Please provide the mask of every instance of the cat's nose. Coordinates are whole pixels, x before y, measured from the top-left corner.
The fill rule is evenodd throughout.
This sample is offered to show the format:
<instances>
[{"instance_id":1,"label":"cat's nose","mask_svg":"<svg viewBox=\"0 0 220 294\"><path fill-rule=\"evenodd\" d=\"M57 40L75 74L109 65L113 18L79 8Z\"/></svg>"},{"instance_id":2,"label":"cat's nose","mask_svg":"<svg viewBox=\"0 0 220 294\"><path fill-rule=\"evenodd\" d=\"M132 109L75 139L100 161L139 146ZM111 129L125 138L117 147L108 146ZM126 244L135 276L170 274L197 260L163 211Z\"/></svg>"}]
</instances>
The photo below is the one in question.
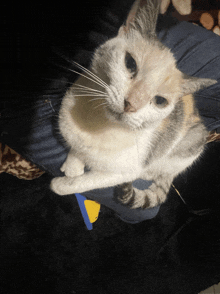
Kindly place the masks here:
<instances>
[{"instance_id":1,"label":"cat's nose","mask_svg":"<svg viewBox=\"0 0 220 294\"><path fill-rule=\"evenodd\" d=\"M131 103L125 99L124 102L124 112L135 112L138 111L134 108L136 107L133 107Z\"/></svg>"}]
</instances>

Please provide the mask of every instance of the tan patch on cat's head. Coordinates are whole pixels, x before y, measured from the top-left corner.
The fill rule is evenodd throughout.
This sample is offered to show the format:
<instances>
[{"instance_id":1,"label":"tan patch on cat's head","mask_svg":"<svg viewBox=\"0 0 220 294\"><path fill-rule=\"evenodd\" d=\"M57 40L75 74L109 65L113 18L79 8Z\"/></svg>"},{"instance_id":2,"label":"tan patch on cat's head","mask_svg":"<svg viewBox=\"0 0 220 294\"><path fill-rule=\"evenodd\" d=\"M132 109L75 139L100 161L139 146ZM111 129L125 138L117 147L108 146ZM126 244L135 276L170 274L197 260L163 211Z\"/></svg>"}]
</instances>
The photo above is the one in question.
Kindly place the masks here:
<instances>
[{"instance_id":1,"label":"tan patch on cat's head","mask_svg":"<svg viewBox=\"0 0 220 294\"><path fill-rule=\"evenodd\" d=\"M128 51L136 61L138 70L137 69L137 74L134 79L130 81L128 88L126 97L132 104L137 110L141 108L157 95L161 96L165 98L169 101L175 103L180 96L180 91L182 75L180 71L176 67L176 62L170 50L162 46L160 46L160 42L156 41L152 43L142 38L141 37L140 41L138 36L132 35L134 36L130 37L135 39L137 36L138 42L129 40L129 44L131 41L132 47L127 45Z\"/></svg>"}]
</instances>

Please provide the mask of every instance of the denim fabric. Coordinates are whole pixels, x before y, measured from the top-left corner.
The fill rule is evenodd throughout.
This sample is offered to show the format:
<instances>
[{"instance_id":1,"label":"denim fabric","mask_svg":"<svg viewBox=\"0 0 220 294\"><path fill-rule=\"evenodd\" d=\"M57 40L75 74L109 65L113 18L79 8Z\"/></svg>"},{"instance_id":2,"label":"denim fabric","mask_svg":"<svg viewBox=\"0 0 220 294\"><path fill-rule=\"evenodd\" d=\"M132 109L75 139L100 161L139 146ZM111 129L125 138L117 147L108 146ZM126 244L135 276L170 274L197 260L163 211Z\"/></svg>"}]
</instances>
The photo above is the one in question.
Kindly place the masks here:
<instances>
[{"instance_id":1,"label":"denim fabric","mask_svg":"<svg viewBox=\"0 0 220 294\"><path fill-rule=\"evenodd\" d=\"M57 123L57 119L62 98L65 92L64 90L57 93L50 93L46 95L39 96L34 103L19 103L18 108L12 109L5 107L1 114L1 120L0 131L2 140L38 166L54 176L62 176L63 174L60 170L61 165L65 161L68 151L63 140L59 134ZM184 22L175 24L168 29L162 29L158 35L162 42L170 48L176 57L179 69L188 74L200 77L206 77L218 79L218 84L212 86L206 89L200 91L195 95L200 113L204 120L205 125L210 130L220 127L220 69L220 37L204 29L188 23ZM113 186L112 188L90 191L82 194L85 196L98 201L116 211L119 216L126 221L133 223L139 222L153 217L157 214L159 207L151 209L145 210L138 209L132 210L116 203L113 199ZM137 188L144 189L149 186L150 182L141 180L137 180L134 184Z\"/></svg>"},{"instance_id":2,"label":"denim fabric","mask_svg":"<svg viewBox=\"0 0 220 294\"><path fill-rule=\"evenodd\" d=\"M204 78L211 78L217 80L218 83L205 89L198 91L195 95L196 102L201 116L202 116L204 123L209 131L220 127L220 49L220 37L212 32L203 28L187 22L177 22L175 25L166 30L162 29L158 34L158 36L165 45L171 49L177 61L177 67L183 72L189 75Z\"/></svg>"},{"instance_id":3,"label":"denim fabric","mask_svg":"<svg viewBox=\"0 0 220 294\"><path fill-rule=\"evenodd\" d=\"M31 161L37 163L42 168L55 176L60 176L64 175L60 170L61 165L65 161L68 151L68 150L65 146L64 142L59 134L58 129L55 124L57 120L53 120L58 116L58 112L60 105L60 101L55 98L51 98L44 101L36 101L35 108L30 134L26 142L26 146L24 156ZM107 206L115 211L121 219L129 223L137 223L144 220L153 218L157 214L159 207L152 208L147 210L137 209L132 210L114 201L113 194L114 187L103 189L99 189L83 193L81 194L87 197ZM142 190L147 188L151 182L144 181L140 179L134 182L135 187Z\"/></svg>"}]
</instances>

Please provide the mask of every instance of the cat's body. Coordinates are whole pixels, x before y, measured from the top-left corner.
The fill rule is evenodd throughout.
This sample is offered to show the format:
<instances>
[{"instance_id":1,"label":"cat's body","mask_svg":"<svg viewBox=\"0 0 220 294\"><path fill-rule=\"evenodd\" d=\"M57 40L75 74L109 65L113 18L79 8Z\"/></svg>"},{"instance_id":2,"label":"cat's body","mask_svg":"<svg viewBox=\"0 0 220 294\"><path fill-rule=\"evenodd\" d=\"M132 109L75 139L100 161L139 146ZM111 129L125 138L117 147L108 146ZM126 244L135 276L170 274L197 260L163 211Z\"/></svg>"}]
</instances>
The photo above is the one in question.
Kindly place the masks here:
<instances>
[{"instance_id":1,"label":"cat's body","mask_svg":"<svg viewBox=\"0 0 220 294\"><path fill-rule=\"evenodd\" d=\"M61 195L76 193L82 193L90 190L120 185L116 190L117 199L125 204L129 204L132 208L143 207L141 208L152 207L164 202L174 177L191 165L200 155L203 151L207 134L195 107L192 93L202 87L214 84L214 80L191 78L183 74L178 70L172 53L157 40L155 30L158 9L158 5L149 0L146 4L144 0L135 2L127 19L126 26L122 26L117 37L108 41L97 49L91 64L90 72L86 71L67 92L63 100L59 117L59 124L61 133L71 148L67 159L61 169L67 176L53 179L51 187L55 192ZM154 181L147 190L141 191L132 188L131 182L139 178ZM90 171L83 172L86 166Z\"/></svg>"}]
</instances>

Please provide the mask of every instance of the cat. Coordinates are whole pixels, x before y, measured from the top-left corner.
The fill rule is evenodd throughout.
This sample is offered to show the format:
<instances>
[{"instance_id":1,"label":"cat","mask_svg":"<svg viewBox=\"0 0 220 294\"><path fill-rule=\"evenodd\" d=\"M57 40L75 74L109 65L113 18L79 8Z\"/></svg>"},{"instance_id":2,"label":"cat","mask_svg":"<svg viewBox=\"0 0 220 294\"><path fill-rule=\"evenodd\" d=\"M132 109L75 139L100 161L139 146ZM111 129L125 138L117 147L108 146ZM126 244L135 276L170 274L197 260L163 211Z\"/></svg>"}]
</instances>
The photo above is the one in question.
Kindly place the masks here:
<instances>
[{"instance_id":1,"label":"cat","mask_svg":"<svg viewBox=\"0 0 220 294\"><path fill-rule=\"evenodd\" d=\"M165 201L171 185L174 178L195 162L203 152L206 141L207 131L202 122L194 103L193 93L204 87L212 86L217 81L210 79L191 77L178 70L176 66L176 61L171 51L160 42L156 35L156 26L160 1L146 0L136 0L127 16L126 23L121 26L116 37L108 40L95 50L89 70L76 63L84 72L70 88L63 99L59 115L59 130L70 148L68 156L60 170L66 173L64 177L54 178L51 182L51 190L60 195L82 193L86 191L116 186L115 191L115 200L132 208L149 208L157 206ZM133 188L132 182L139 178L153 182L147 190L140 190Z\"/></svg>"}]
</instances>

